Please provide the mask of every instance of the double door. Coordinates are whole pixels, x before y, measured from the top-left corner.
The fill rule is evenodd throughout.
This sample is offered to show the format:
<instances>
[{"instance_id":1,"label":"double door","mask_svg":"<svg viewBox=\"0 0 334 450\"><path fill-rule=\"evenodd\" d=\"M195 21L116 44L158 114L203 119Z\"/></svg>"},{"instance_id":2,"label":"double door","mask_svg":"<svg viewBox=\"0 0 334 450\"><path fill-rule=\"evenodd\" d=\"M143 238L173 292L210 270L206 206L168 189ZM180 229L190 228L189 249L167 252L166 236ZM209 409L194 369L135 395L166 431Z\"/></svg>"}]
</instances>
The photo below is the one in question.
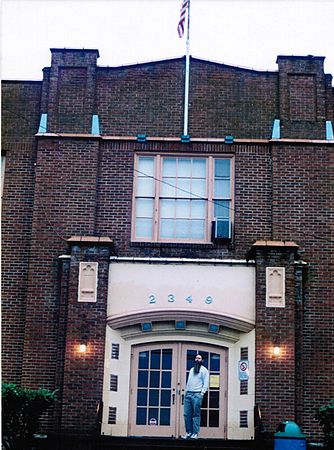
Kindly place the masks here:
<instances>
[{"instance_id":1,"label":"double door","mask_svg":"<svg viewBox=\"0 0 334 450\"><path fill-rule=\"evenodd\" d=\"M129 436L170 436L177 437L185 433L183 414L183 409L186 383L189 372L194 363L195 355L199 352L203 358L203 364L209 369L209 388L203 399L201 411L201 429L200 436L210 438L226 438L227 371L226 349L219 347L187 343L160 343L133 347L132 358L130 396L129 431Z\"/></svg>"}]
</instances>

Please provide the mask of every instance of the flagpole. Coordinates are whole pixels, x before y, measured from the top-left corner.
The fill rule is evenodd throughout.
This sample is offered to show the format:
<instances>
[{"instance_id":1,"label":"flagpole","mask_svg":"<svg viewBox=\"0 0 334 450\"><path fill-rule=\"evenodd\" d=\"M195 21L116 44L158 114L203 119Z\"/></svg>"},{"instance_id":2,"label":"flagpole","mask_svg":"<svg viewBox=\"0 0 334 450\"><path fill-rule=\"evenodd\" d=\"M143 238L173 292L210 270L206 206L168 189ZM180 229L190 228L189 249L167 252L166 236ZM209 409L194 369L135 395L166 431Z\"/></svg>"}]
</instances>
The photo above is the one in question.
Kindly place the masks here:
<instances>
[{"instance_id":1,"label":"flagpole","mask_svg":"<svg viewBox=\"0 0 334 450\"><path fill-rule=\"evenodd\" d=\"M187 29L186 52L186 56L185 79L185 85L184 108L184 127L183 132L184 136L188 136L188 121L189 99L189 87L190 65L190 38L189 40L190 34L190 0L188 0L188 6Z\"/></svg>"}]
</instances>

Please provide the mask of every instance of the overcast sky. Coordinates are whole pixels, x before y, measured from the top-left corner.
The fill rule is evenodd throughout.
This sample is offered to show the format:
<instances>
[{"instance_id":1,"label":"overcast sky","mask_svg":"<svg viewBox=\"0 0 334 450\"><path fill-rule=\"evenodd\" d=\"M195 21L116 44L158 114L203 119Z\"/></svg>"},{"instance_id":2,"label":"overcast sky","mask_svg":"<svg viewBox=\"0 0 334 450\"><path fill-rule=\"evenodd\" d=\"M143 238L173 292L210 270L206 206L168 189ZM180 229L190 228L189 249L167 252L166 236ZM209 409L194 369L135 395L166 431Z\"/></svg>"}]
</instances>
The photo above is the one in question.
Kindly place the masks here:
<instances>
[{"instance_id":1,"label":"overcast sky","mask_svg":"<svg viewBox=\"0 0 334 450\"><path fill-rule=\"evenodd\" d=\"M1 79L42 80L42 68L50 65L50 48L96 48L100 51L99 66L115 66L182 56L185 52L185 40L178 37L176 29L182 0L2 0L1 29ZM191 10L190 53L194 56L233 65L263 70L277 70L276 55L311 55L325 56L325 72L334 75L334 0L191 0Z\"/></svg>"}]
</instances>

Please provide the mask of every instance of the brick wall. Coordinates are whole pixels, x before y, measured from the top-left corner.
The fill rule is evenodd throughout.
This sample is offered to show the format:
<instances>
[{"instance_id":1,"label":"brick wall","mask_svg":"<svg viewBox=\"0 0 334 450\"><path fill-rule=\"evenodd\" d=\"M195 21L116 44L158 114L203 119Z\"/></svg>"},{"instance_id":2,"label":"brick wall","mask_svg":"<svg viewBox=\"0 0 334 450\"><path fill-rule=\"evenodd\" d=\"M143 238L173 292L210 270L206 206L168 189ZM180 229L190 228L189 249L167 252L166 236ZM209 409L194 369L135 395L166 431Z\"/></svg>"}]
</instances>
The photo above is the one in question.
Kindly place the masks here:
<instances>
[{"instance_id":1,"label":"brick wall","mask_svg":"<svg viewBox=\"0 0 334 450\"><path fill-rule=\"evenodd\" d=\"M38 113L40 101L41 87L41 82L4 82L2 88L2 154L6 155L2 203L2 303L2 373L3 381L20 382L22 363L25 311L25 295L27 287L27 274L29 262L31 226L34 196L34 163L36 159L36 146L34 136L38 129L39 117Z\"/></svg>"},{"instance_id":2,"label":"brick wall","mask_svg":"<svg viewBox=\"0 0 334 450\"><path fill-rule=\"evenodd\" d=\"M69 430L80 428L90 432L95 426L95 409L101 393L107 278L107 261L110 250L88 245L69 247L67 239L74 235L112 237L116 256L135 256L244 258L255 240L294 240L299 246L299 256L309 264L301 270L293 264L293 251L256 251L257 277L257 373L256 398L262 412L266 431L273 431L281 419L296 418L306 432L315 433L314 410L328 400L331 383L329 377L333 370L331 342L333 323L333 283L330 272L333 238L329 227L333 197L330 168L333 145L328 143L240 142L230 145L219 142L194 142L158 141L141 143L131 140L103 140L98 137L33 137L38 129L40 113L48 113L48 132L90 133L92 114L99 114L102 133L126 136L146 133L152 136L179 137L183 129L183 81L184 59L117 68L96 68L97 50L53 50L51 68L44 69L43 87L39 82L3 82L3 150L7 153L3 206L3 379L32 387L59 388L63 403L48 418L48 427ZM323 74L323 58L279 57L279 73L251 71L192 59L189 124L191 137L223 137L227 133L245 139L270 137L273 119L281 118L283 138L324 138L325 120L333 120L333 90L330 77ZM130 243L134 155L135 151L204 154L230 154L235 156L235 235L232 244L184 245ZM101 282L97 305L78 304L76 300L79 261L91 259L101 262ZM287 307L279 311L265 308L265 266L282 264L287 270ZM73 351L85 323L95 343L94 354L79 355ZM285 341L284 362L273 359L268 352L273 336ZM315 101L302 95L303 85L314 93ZM59 263L59 255L69 256Z\"/></svg>"}]
</instances>

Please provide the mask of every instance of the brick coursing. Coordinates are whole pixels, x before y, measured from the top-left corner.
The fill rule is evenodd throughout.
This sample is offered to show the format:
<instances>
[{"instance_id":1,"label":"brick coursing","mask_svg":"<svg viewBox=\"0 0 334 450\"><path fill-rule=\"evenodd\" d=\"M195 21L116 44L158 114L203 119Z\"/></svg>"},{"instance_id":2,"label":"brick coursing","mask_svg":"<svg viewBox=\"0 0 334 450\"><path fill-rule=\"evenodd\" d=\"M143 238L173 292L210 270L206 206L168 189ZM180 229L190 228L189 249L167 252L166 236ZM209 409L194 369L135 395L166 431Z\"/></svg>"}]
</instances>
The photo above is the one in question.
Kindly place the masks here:
<instances>
[{"instance_id":1,"label":"brick coursing","mask_svg":"<svg viewBox=\"0 0 334 450\"><path fill-rule=\"evenodd\" d=\"M332 181L333 143L312 140L325 138L325 121L333 120L334 100L331 76L323 74L323 57L278 57L278 72L260 72L192 59L189 120L189 135L203 140L186 144L173 140L182 134L183 122L184 58L116 68L96 67L97 50L53 50L51 68L45 68L42 82L3 82L2 148L6 156L2 212L3 292L2 296L3 380L20 383L25 386L59 389L60 401L44 423L48 429L67 431L96 430L96 407L102 396L103 366L109 255L245 259L255 240L295 241L300 248L257 247L252 256L256 259L256 401L261 410L265 431L273 432L282 419L297 420L305 432L317 437L319 431L313 418L316 408L327 401L331 392L333 309L333 282L330 265L333 252L332 213L333 196ZM131 242L131 224L134 157L135 152L207 155L232 155L235 160L235 224L233 242L200 245L188 244L148 244ZM99 290L96 305L77 303L79 261L99 261ZM265 268L276 265L286 268L286 309L265 308ZM110 236L114 243L110 246L68 242L70 236ZM41 112L48 114L47 132L82 134L86 136L36 136ZM102 135L124 136L124 140L89 136L93 113L99 116ZM302 139L306 142L270 141L273 121L281 119L281 138ZM92 345L87 354L79 355L73 351L85 330ZM274 339L283 342L284 364L271 356L269 349ZM132 139L138 132L167 139L139 143ZM245 141L227 145L222 140L227 133ZM314 93L314 101L304 93L303 86ZM208 138L219 138L219 142L208 142ZM296 263L300 258L309 264Z\"/></svg>"}]
</instances>

